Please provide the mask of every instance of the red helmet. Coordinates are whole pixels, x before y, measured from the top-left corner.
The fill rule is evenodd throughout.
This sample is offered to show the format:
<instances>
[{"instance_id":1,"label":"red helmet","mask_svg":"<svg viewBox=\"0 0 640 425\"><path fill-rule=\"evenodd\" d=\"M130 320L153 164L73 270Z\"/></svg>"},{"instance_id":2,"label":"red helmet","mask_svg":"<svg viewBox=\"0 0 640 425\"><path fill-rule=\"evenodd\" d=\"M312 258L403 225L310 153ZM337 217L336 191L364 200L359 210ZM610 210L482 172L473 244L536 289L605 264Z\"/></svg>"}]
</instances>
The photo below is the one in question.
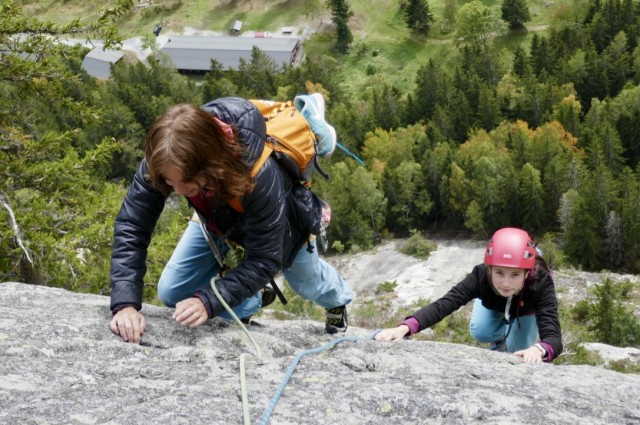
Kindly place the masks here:
<instances>
[{"instance_id":1,"label":"red helmet","mask_svg":"<svg viewBox=\"0 0 640 425\"><path fill-rule=\"evenodd\" d=\"M529 269L534 268L536 251L532 240L526 231L515 228L502 228L495 232L485 251L485 264L488 266L498 266Z\"/></svg>"}]
</instances>

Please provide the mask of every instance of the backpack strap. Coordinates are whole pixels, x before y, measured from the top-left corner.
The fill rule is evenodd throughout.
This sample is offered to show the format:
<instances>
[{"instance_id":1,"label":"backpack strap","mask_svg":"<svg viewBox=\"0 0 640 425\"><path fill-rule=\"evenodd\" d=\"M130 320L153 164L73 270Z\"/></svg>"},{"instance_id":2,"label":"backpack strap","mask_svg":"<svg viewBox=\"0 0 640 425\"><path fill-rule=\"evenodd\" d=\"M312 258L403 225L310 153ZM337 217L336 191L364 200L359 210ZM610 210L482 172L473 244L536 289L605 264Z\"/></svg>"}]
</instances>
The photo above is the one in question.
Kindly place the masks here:
<instances>
[{"instance_id":1,"label":"backpack strap","mask_svg":"<svg viewBox=\"0 0 640 425\"><path fill-rule=\"evenodd\" d=\"M258 159L254 164L250 174L254 178L266 162L269 157L273 152L273 148L269 144L265 142L264 148L261 155ZM243 215L244 209L240 197L236 197L229 200L227 204L236 211Z\"/></svg>"}]
</instances>

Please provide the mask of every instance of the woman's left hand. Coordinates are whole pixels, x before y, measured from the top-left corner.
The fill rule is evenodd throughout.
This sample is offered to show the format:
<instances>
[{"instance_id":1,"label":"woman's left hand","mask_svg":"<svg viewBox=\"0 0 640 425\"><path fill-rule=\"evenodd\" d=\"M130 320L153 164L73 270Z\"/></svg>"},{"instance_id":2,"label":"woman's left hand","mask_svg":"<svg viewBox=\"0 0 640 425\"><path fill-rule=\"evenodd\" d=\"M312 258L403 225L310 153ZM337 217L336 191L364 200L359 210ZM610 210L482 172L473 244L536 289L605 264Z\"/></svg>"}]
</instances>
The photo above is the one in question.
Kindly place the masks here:
<instances>
[{"instance_id":1,"label":"woman's left hand","mask_svg":"<svg viewBox=\"0 0 640 425\"><path fill-rule=\"evenodd\" d=\"M525 363L535 363L542 362L542 354L540 350L534 346L532 346L526 349L514 352L514 355L522 357Z\"/></svg>"},{"instance_id":2,"label":"woman's left hand","mask_svg":"<svg viewBox=\"0 0 640 425\"><path fill-rule=\"evenodd\" d=\"M200 299L196 297L186 299L177 303L176 308L172 316L178 323L184 326L188 326L192 328L196 328L206 322L208 318L208 314L204 305Z\"/></svg>"}]
</instances>

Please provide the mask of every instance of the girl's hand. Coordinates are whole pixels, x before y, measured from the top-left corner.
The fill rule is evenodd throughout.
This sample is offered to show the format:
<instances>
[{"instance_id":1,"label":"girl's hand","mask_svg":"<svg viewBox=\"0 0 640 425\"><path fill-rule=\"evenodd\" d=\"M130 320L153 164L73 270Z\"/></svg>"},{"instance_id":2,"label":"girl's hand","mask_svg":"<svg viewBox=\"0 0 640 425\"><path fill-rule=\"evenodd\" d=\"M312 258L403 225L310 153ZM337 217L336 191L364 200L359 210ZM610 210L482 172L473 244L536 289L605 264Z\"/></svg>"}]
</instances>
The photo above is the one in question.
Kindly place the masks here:
<instances>
[{"instance_id":1,"label":"girl's hand","mask_svg":"<svg viewBox=\"0 0 640 425\"><path fill-rule=\"evenodd\" d=\"M536 346L532 346L526 349L515 352L514 351L514 355L518 356L523 357L525 363L537 363L542 362L542 353Z\"/></svg>"},{"instance_id":2,"label":"girl's hand","mask_svg":"<svg viewBox=\"0 0 640 425\"><path fill-rule=\"evenodd\" d=\"M380 341L397 341L402 339L406 335L410 332L409 327L403 324L395 328L391 328L385 329L381 331L375 335L375 340Z\"/></svg>"}]
</instances>

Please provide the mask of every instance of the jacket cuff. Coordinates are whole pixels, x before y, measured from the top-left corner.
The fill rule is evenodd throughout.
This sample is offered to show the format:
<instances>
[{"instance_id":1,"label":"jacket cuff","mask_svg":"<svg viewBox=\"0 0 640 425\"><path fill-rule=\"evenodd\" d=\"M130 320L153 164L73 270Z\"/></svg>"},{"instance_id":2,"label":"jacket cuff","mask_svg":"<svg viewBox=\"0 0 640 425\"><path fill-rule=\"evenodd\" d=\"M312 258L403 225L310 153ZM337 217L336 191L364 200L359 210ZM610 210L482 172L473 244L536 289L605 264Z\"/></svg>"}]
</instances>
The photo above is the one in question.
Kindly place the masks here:
<instances>
[{"instance_id":1,"label":"jacket cuff","mask_svg":"<svg viewBox=\"0 0 640 425\"><path fill-rule=\"evenodd\" d=\"M212 319L212 309L209 302L208 297L203 293L199 291L194 294L194 297L198 298L203 304L207 312L208 319Z\"/></svg>"},{"instance_id":2,"label":"jacket cuff","mask_svg":"<svg viewBox=\"0 0 640 425\"><path fill-rule=\"evenodd\" d=\"M128 307L132 307L136 308L137 311L140 311L140 308L137 306L133 304L120 304L122 305L118 305L112 308L112 316L113 316L121 310Z\"/></svg>"},{"instance_id":3,"label":"jacket cuff","mask_svg":"<svg viewBox=\"0 0 640 425\"><path fill-rule=\"evenodd\" d=\"M549 344L545 342L540 342L540 344L546 351L546 355L542 360L546 362L550 362L554 359L554 355L555 353L553 347Z\"/></svg>"},{"instance_id":4,"label":"jacket cuff","mask_svg":"<svg viewBox=\"0 0 640 425\"><path fill-rule=\"evenodd\" d=\"M419 321L413 316L408 318L401 324L403 324L409 327L410 335L417 333L421 330Z\"/></svg>"}]
</instances>

